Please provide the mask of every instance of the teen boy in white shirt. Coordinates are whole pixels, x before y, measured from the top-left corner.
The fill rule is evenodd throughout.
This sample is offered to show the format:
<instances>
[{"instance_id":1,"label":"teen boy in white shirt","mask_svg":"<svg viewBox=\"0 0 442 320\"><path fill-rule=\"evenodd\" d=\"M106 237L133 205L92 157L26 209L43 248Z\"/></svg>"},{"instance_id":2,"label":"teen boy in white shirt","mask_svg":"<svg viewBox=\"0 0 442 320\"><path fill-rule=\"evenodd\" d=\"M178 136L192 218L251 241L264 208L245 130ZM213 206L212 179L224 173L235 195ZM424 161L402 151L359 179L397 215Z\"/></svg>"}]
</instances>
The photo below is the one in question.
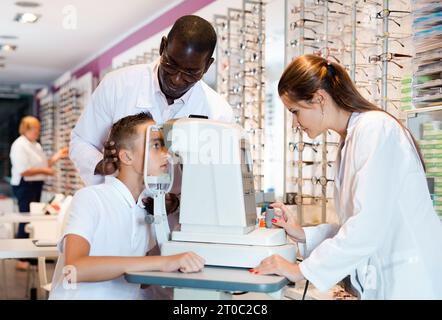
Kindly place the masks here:
<instances>
[{"instance_id":1,"label":"teen boy in white shirt","mask_svg":"<svg viewBox=\"0 0 442 320\"><path fill-rule=\"evenodd\" d=\"M117 155L119 159L119 173L117 177L107 176L104 184L83 188L75 194L69 212L67 225L59 244L60 253L53 279L53 287L49 299L138 299L139 285L127 283L123 276L125 272L136 271L151 271L156 270L168 272L176 271L187 272L197 272L203 268L205 262L202 258L191 252L170 256L144 256L156 244L152 227L145 222L146 211L141 200L144 188L143 171L145 136L147 127L154 123L149 112L123 118L113 125L110 136L116 144ZM149 146L149 172L155 173L167 171L168 166L166 150L161 136L152 136Z\"/></svg>"}]
</instances>

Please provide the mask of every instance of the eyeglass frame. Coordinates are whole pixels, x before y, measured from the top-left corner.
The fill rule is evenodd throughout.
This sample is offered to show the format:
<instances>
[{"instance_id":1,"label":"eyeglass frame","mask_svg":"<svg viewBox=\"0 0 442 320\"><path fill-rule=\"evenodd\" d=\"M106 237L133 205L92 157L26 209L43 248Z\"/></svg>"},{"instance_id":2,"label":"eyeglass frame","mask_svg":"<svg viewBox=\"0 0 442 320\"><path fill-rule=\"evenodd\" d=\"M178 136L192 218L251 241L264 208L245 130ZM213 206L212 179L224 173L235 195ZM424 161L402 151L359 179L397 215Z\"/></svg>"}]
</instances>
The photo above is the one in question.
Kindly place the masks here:
<instances>
[{"instance_id":1,"label":"eyeglass frame","mask_svg":"<svg viewBox=\"0 0 442 320\"><path fill-rule=\"evenodd\" d=\"M400 23L395 20L391 18L390 19L390 14L393 13L404 13L408 14L412 13L410 11L396 10L395 10L384 9L378 12L377 11L375 18L378 19L382 19L386 17L400 27L401 25ZM403 17L399 17L397 18L401 18Z\"/></svg>"},{"instance_id":2,"label":"eyeglass frame","mask_svg":"<svg viewBox=\"0 0 442 320\"><path fill-rule=\"evenodd\" d=\"M312 184L320 184L321 186L325 186L330 182L334 182L334 179L328 179L327 177L323 176L321 176L318 178L314 176L311 179Z\"/></svg>"},{"instance_id":3,"label":"eyeglass frame","mask_svg":"<svg viewBox=\"0 0 442 320\"><path fill-rule=\"evenodd\" d=\"M163 60L168 58L166 56L165 49L160 57L160 63L166 73L172 76L176 75L180 73L185 81L189 83L197 82L197 81L201 80L204 75L206 71L205 69L200 71L198 74L193 74L180 68L175 65L172 64L166 60L167 61Z\"/></svg>"},{"instance_id":4,"label":"eyeglass frame","mask_svg":"<svg viewBox=\"0 0 442 320\"><path fill-rule=\"evenodd\" d=\"M387 52L386 53L382 53L377 55L370 55L368 60L371 64L383 61L391 62L398 66L399 68L403 69L403 66L396 62L394 58L412 58L412 56L410 55L397 53Z\"/></svg>"},{"instance_id":5,"label":"eyeglass frame","mask_svg":"<svg viewBox=\"0 0 442 320\"><path fill-rule=\"evenodd\" d=\"M289 142L289 151L293 152L296 150L300 151L298 152L303 152L305 147L306 146L307 146L311 147L314 152L316 153L318 152L317 147L321 146L319 142L315 143L303 142Z\"/></svg>"}]
</instances>

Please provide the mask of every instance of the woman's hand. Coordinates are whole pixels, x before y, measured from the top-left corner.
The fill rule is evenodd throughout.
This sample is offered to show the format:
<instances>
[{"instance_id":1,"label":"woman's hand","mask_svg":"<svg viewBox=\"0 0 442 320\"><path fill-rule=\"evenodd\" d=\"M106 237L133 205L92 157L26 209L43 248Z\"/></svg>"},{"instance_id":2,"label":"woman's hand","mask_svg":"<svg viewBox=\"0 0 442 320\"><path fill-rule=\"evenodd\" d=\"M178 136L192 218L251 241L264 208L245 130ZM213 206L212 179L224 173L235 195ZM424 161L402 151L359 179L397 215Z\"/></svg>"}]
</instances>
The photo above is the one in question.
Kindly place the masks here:
<instances>
[{"instance_id":1,"label":"woman's hand","mask_svg":"<svg viewBox=\"0 0 442 320\"><path fill-rule=\"evenodd\" d=\"M45 167L47 168L42 168L41 170L44 175L53 176L55 175L55 171L54 169L50 167Z\"/></svg>"},{"instance_id":2,"label":"woman's hand","mask_svg":"<svg viewBox=\"0 0 442 320\"><path fill-rule=\"evenodd\" d=\"M62 148L56 153L57 159L57 160L67 158L69 154L69 150L67 146L63 148Z\"/></svg>"},{"instance_id":3,"label":"woman's hand","mask_svg":"<svg viewBox=\"0 0 442 320\"><path fill-rule=\"evenodd\" d=\"M298 242L305 243L306 239L304 231L302 227L296 222L293 219L294 213L288 214L290 210L284 204L280 203L274 203L269 205L275 209L274 219L272 221L273 225L280 227L285 229L286 233L296 241Z\"/></svg>"},{"instance_id":4,"label":"woman's hand","mask_svg":"<svg viewBox=\"0 0 442 320\"><path fill-rule=\"evenodd\" d=\"M48 165L51 166L55 164L58 160L62 159L67 158L69 154L69 150L68 147L64 147L57 151L48 162Z\"/></svg>"},{"instance_id":5,"label":"woman's hand","mask_svg":"<svg viewBox=\"0 0 442 320\"><path fill-rule=\"evenodd\" d=\"M205 262L203 258L192 252L185 252L185 253L169 256L165 256L164 264L159 271L165 272L169 272L180 271L186 273L202 271Z\"/></svg>"},{"instance_id":6,"label":"woman's hand","mask_svg":"<svg viewBox=\"0 0 442 320\"><path fill-rule=\"evenodd\" d=\"M285 277L291 281L296 282L305 279L301 272L298 264L290 262L278 255L273 255L263 260L256 268L248 270L252 273L266 275L264 274L274 274L279 275Z\"/></svg>"}]
</instances>

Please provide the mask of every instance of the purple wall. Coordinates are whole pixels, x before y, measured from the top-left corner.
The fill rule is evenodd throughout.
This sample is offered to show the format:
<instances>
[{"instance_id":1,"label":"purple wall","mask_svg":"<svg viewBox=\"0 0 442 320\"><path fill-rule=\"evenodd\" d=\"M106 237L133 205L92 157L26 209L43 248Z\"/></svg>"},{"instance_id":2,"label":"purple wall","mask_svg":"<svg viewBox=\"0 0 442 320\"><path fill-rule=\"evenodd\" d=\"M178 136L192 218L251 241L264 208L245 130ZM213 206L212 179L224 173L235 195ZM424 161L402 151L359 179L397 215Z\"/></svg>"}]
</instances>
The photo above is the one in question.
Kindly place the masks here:
<instances>
[{"instance_id":1,"label":"purple wall","mask_svg":"<svg viewBox=\"0 0 442 320\"><path fill-rule=\"evenodd\" d=\"M99 77L100 71L110 66L113 58L137 44L145 40L173 24L175 20L184 15L192 14L216 0L185 0L172 9L166 12L137 31L133 33L119 43L109 49L96 58L72 73L73 76L78 78L88 72L92 72L95 77Z\"/></svg>"}]
</instances>

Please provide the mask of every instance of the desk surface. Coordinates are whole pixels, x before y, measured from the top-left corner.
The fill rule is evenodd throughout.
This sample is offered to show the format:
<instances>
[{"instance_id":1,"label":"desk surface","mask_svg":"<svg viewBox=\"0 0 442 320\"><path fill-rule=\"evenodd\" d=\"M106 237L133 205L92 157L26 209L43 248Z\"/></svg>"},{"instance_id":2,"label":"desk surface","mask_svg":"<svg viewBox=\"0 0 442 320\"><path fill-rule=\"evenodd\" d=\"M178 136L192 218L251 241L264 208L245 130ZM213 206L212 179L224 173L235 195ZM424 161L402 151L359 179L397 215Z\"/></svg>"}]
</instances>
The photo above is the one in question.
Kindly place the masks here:
<instances>
[{"instance_id":1,"label":"desk surface","mask_svg":"<svg viewBox=\"0 0 442 320\"><path fill-rule=\"evenodd\" d=\"M16 213L0 213L0 223L25 223L37 221L56 221L57 219L57 215L32 214L30 213L20 213L14 212Z\"/></svg>"},{"instance_id":2,"label":"desk surface","mask_svg":"<svg viewBox=\"0 0 442 320\"><path fill-rule=\"evenodd\" d=\"M213 267L207 266L202 271L197 273L188 273L174 272L170 273L160 272L134 272L128 273L124 276L128 282L142 284L154 284L172 287L189 288L204 289L226 291L244 291L269 293L278 291L290 282L285 277L270 275L256 275L249 272L248 269L219 267Z\"/></svg>"},{"instance_id":3,"label":"desk surface","mask_svg":"<svg viewBox=\"0 0 442 320\"><path fill-rule=\"evenodd\" d=\"M49 257L58 257L58 251L56 246L44 247L38 247L33 243L34 239L2 239L0 242L0 259L9 259L26 258Z\"/></svg>"}]
</instances>

